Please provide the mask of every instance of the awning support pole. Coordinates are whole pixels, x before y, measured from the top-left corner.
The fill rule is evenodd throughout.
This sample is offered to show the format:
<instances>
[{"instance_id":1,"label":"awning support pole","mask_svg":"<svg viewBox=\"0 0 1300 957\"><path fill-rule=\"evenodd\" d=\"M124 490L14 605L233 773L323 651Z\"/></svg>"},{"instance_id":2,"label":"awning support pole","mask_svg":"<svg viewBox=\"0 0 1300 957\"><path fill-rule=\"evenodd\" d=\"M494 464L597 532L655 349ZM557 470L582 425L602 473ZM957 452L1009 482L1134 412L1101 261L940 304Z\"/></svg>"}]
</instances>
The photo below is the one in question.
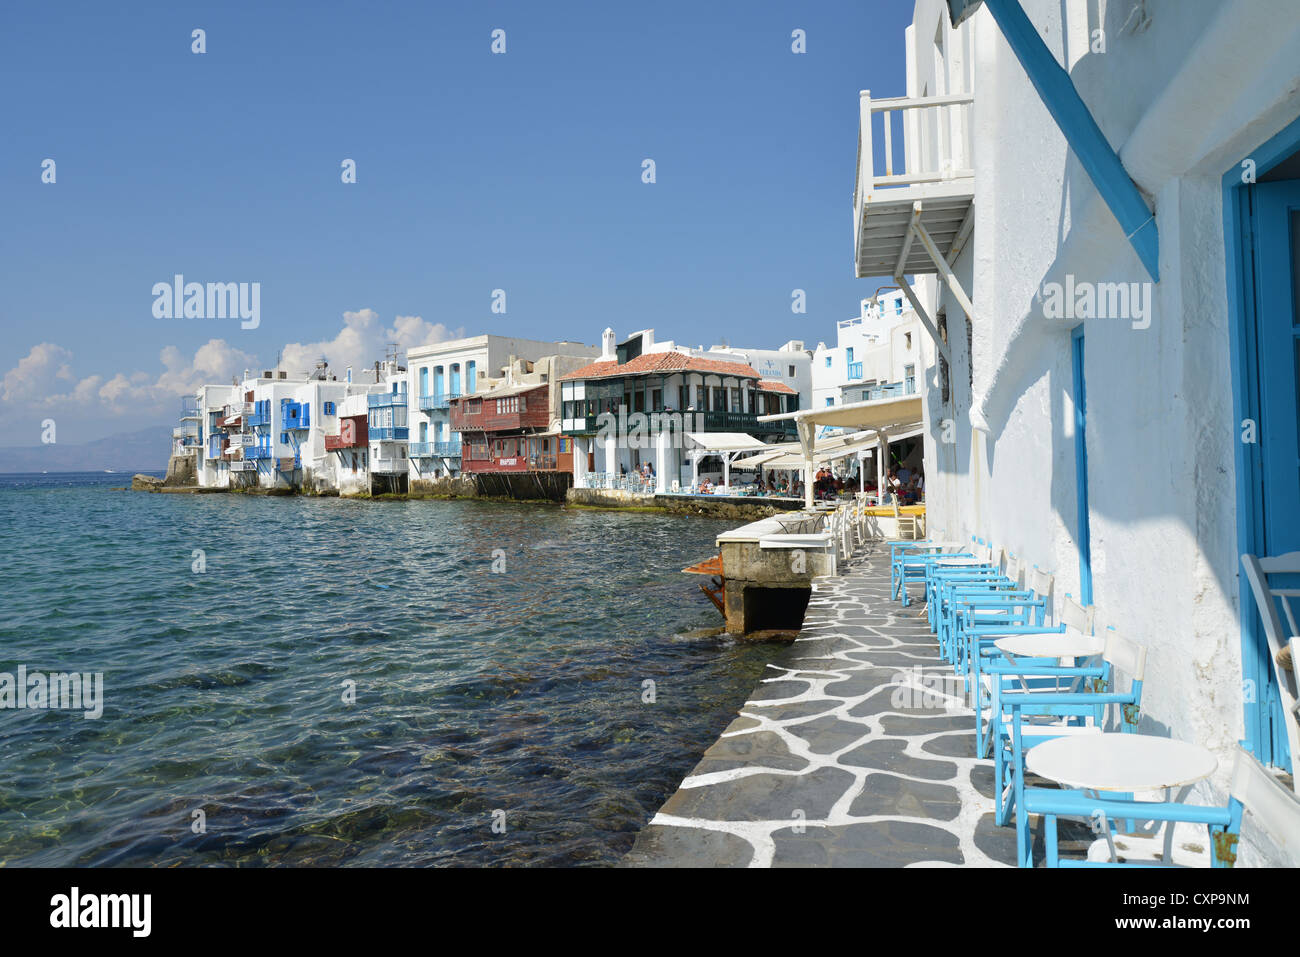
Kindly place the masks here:
<instances>
[{"instance_id":1,"label":"awning support pole","mask_svg":"<svg viewBox=\"0 0 1300 957\"><path fill-rule=\"evenodd\" d=\"M800 420L796 420L799 439L805 460L804 475L804 490L805 508L809 511L814 511L813 484L813 467L816 437L814 427Z\"/></svg>"}]
</instances>

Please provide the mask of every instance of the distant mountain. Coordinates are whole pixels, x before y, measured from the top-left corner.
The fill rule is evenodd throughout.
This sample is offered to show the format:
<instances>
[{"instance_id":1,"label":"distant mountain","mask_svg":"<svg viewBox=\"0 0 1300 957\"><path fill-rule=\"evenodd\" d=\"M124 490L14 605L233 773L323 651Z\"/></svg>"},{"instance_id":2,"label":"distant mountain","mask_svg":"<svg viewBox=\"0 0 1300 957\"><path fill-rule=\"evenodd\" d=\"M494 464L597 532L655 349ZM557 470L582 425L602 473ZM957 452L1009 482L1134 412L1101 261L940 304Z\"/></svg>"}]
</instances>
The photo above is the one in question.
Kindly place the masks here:
<instances>
[{"instance_id":1,"label":"distant mountain","mask_svg":"<svg viewBox=\"0 0 1300 957\"><path fill-rule=\"evenodd\" d=\"M32 472L95 471L110 470L127 473L139 471L160 471L166 468L170 452L172 425L159 425L136 431L121 433L83 444L56 443L49 445L0 448L0 472Z\"/></svg>"}]
</instances>

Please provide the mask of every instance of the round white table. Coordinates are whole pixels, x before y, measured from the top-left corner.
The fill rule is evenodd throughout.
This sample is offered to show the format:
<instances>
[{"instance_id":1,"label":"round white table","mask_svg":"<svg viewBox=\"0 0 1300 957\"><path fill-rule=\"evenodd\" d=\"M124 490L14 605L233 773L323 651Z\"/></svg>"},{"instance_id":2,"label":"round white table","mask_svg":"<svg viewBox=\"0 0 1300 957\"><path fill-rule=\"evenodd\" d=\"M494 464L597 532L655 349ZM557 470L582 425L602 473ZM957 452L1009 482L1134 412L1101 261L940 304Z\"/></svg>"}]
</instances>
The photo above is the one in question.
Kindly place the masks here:
<instances>
[{"instance_id":1,"label":"round white table","mask_svg":"<svg viewBox=\"0 0 1300 957\"><path fill-rule=\"evenodd\" d=\"M1112 732L1092 735L1057 738L1043 742L1025 753L1026 770L1070 787L1081 789L1091 797L1099 797L1098 792L1165 791L1165 800L1183 801L1193 784L1211 775L1217 767L1217 760L1211 752L1200 746L1177 740L1148 735ZM1163 861L1171 860L1175 821L1164 823ZM1113 860L1117 850L1108 826L1104 834ZM1170 793L1176 789L1180 790L1175 798Z\"/></svg>"},{"instance_id":2,"label":"round white table","mask_svg":"<svg viewBox=\"0 0 1300 957\"><path fill-rule=\"evenodd\" d=\"M1037 658L1084 658L1101 654L1104 650L1104 640L1099 637L1057 632L1015 634L998 639L993 643L1000 651L1013 656Z\"/></svg>"},{"instance_id":3,"label":"round white table","mask_svg":"<svg viewBox=\"0 0 1300 957\"><path fill-rule=\"evenodd\" d=\"M1212 752L1200 746L1177 740L1149 735L1112 732L1100 734L1057 738L1042 743L1025 752L1026 770L1070 787L1091 791L1135 792L1182 788L1209 777L1217 768L1217 760Z\"/></svg>"}]
</instances>

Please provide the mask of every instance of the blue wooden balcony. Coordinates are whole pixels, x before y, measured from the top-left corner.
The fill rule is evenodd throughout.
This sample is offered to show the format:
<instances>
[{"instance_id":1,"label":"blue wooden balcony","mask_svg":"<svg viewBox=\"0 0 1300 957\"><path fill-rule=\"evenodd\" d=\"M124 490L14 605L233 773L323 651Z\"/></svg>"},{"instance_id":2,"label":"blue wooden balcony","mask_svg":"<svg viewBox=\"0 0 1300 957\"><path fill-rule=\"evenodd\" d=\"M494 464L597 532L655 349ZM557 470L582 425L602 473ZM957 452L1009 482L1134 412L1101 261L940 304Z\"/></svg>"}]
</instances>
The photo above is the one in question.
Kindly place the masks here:
<instances>
[{"instance_id":1,"label":"blue wooden balcony","mask_svg":"<svg viewBox=\"0 0 1300 957\"><path fill-rule=\"evenodd\" d=\"M420 396L418 402L419 411L443 411L449 409L450 400L462 397L460 392L446 392L438 394Z\"/></svg>"},{"instance_id":2,"label":"blue wooden balcony","mask_svg":"<svg viewBox=\"0 0 1300 957\"><path fill-rule=\"evenodd\" d=\"M409 449L410 458L421 458L442 457L459 458L461 454L461 446L459 442L411 442Z\"/></svg>"}]
</instances>

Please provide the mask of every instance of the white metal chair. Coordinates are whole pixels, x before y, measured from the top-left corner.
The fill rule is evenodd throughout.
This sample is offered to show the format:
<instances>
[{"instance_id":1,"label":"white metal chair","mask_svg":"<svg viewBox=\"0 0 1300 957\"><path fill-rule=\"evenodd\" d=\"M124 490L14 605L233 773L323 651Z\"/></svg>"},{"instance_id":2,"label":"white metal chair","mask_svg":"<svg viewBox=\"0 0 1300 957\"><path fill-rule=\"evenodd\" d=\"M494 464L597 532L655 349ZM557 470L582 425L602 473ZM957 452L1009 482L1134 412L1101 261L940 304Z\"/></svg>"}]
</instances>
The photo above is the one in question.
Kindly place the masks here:
<instances>
[{"instance_id":1,"label":"white metal chair","mask_svg":"<svg viewBox=\"0 0 1300 957\"><path fill-rule=\"evenodd\" d=\"M1300 713L1300 697L1297 686L1296 665L1291 649L1300 631L1289 600L1300 595L1300 587L1278 587L1270 584L1269 576L1300 575L1300 552L1291 552L1277 557L1260 557L1243 553L1241 560L1264 626L1270 659L1284 713L1293 771L1300 770ZM1286 631L1279 616L1279 604L1286 617ZM1293 774L1293 780L1300 784L1300 774Z\"/></svg>"}]
</instances>

